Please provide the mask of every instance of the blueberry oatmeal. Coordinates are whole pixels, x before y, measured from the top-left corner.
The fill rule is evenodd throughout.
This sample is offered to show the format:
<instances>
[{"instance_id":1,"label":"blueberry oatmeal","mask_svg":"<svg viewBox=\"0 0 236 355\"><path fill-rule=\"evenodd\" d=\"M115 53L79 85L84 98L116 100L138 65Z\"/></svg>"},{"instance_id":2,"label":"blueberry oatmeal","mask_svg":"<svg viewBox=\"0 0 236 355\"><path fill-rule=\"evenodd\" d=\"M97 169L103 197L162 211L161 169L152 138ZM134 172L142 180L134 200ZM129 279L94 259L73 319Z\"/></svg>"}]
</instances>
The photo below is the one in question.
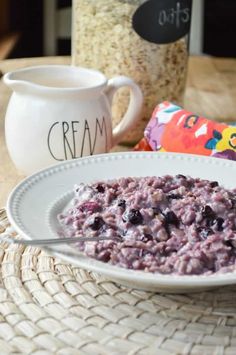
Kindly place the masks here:
<instances>
[{"instance_id":1,"label":"blueberry oatmeal","mask_svg":"<svg viewBox=\"0 0 236 355\"><path fill-rule=\"evenodd\" d=\"M116 180L95 182L89 185L81 184L75 187L73 205L69 209L58 216L60 223L70 236L106 236L112 239L96 242L78 243L78 248L90 257L121 267L155 273L184 275L221 273L235 270L236 260L236 192L222 188L217 182L188 177L179 174L174 176L131 178L121 178Z\"/></svg>"}]
</instances>

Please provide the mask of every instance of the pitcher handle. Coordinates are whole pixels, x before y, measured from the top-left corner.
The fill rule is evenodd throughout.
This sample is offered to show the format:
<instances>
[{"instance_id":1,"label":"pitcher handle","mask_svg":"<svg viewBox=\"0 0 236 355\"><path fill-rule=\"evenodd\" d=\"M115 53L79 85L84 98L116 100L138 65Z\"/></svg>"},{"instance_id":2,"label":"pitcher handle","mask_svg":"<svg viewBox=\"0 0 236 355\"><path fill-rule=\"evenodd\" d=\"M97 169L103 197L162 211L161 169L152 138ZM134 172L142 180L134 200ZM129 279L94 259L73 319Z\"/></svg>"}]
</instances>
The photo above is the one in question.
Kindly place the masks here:
<instances>
[{"instance_id":1,"label":"pitcher handle","mask_svg":"<svg viewBox=\"0 0 236 355\"><path fill-rule=\"evenodd\" d=\"M113 146L119 143L127 132L135 125L140 117L143 103L143 95L138 85L131 79L125 76L119 76L108 80L108 85L106 93L111 106L112 104L113 96L118 89L122 87L126 87L130 88L130 99L127 111L119 123L113 130L112 134L113 134L112 146Z\"/></svg>"}]
</instances>

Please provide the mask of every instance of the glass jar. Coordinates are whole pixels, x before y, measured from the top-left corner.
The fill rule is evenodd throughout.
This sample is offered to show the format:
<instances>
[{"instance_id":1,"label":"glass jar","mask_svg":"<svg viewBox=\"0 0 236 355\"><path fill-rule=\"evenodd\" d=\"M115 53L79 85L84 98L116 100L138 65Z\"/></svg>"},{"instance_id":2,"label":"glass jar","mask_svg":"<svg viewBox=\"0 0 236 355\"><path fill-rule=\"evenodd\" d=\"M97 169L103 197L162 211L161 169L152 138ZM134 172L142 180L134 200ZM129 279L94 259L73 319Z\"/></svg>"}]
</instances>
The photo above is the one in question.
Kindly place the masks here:
<instances>
[{"instance_id":1,"label":"glass jar","mask_svg":"<svg viewBox=\"0 0 236 355\"><path fill-rule=\"evenodd\" d=\"M128 133L123 143L134 144L143 136L144 129L151 116L154 107L164 99L180 105L182 104L186 78L188 53L187 44L187 34L169 43L155 43L144 38L138 34L134 27L134 14L148 3L153 4L153 0L74 0L73 5L72 55L72 64L97 69L103 72L108 78L117 75L126 75L134 79L143 91L145 101L141 118L135 129ZM128 104L129 96L127 89L121 89L114 98L113 111L113 125L117 124L123 116ZM175 4L180 2L170 0L173 6L159 13L159 27L174 24L173 31L176 26L176 21L181 18L177 14L177 9ZM147 15L145 20L148 25L149 19ZM163 3L167 0L155 0ZM186 2L192 0L181 0Z\"/></svg>"}]
</instances>

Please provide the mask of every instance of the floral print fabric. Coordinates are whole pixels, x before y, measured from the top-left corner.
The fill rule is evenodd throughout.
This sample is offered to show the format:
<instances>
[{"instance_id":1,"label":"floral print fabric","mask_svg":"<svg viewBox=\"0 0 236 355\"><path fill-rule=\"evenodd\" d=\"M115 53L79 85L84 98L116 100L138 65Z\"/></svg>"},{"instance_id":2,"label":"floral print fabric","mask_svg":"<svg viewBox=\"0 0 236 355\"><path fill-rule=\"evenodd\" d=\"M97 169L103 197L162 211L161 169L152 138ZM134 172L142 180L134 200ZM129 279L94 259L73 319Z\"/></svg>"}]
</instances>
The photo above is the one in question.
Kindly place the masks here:
<instances>
[{"instance_id":1,"label":"floral print fabric","mask_svg":"<svg viewBox=\"0 0 236 355\"><path fill-rule=\"evenodd\" d=\"M202 155L219 157L234 160L236 160L236 127L210 120L199 116L169 102L163 102L156 107L148 124L144 132L144 138L136 145L135 150L155 151L164 152L176 152Z\"/></svg>"}]
</instances>

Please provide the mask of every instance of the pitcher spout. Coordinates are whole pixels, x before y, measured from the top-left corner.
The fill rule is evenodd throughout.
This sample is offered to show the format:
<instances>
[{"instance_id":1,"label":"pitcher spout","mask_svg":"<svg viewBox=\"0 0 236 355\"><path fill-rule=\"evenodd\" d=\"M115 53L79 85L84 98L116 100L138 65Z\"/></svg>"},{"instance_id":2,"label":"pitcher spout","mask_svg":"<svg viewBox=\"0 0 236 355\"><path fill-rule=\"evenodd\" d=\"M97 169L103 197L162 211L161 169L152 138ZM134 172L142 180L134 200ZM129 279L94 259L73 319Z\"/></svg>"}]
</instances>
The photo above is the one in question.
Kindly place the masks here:
<instances>
[{"instance_id":1,"label":"pitcher spout","mask_svg":"<svg viewBox=\"0 0 236 355\"><path fill-rule=\"evenodd\" d=\"M7 72L3 77L3 82L12 90L16 92L24 92L29 84L27 81L21 79L15 75L15 72Z\"/></svg>"}]
</instances>

